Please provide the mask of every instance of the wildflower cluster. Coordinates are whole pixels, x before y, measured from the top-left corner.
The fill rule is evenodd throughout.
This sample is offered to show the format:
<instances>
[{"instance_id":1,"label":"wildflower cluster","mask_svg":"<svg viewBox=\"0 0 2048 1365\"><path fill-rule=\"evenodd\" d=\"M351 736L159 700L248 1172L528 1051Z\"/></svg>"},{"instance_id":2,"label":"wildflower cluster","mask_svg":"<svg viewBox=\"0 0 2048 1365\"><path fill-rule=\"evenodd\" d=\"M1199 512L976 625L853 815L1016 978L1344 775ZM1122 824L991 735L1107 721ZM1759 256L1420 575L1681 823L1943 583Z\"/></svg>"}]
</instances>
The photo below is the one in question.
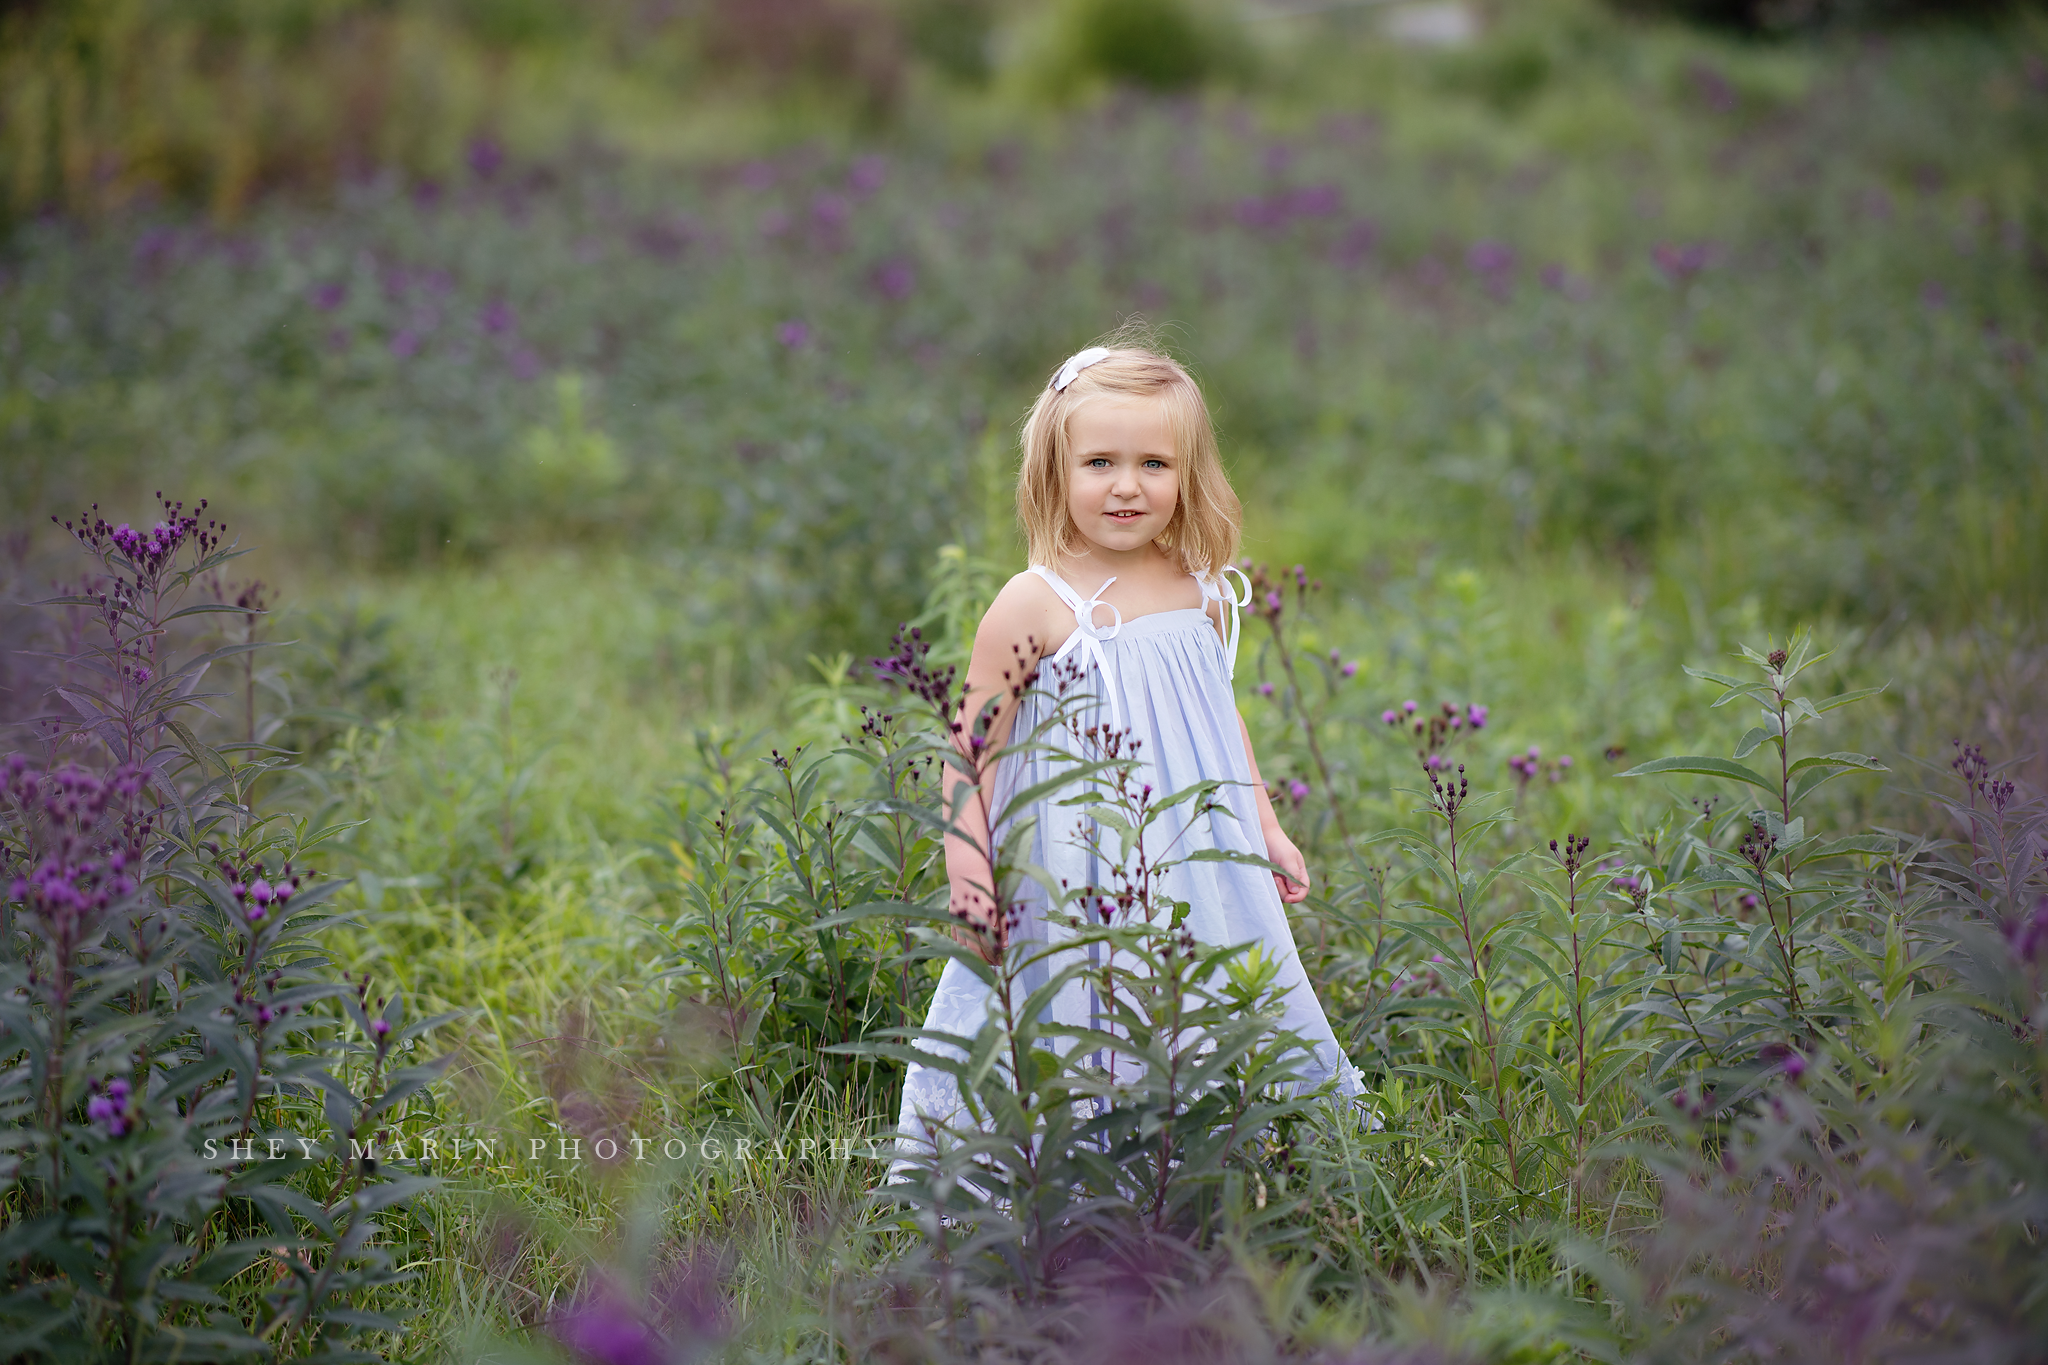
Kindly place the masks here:
<instances>
[{"instance_id":1,"label":"wildflower cluster","mask_svg":"<svg viewBox=\"0 0 2048 1365\"><path fill-rule=\"evenodd\" d=\"M1540 746L1531 745L1526 752L1510 755L1507 766L1516 774L1518 798L1525 794L1532 781L1541 774L1552 785L1564 780L1573 766L1573 759L1568 753L1546 763L1542 758Z\"/></svg>"},{"instance_id":2,"label":"wildflower cluster","mask_svg":"<svg viewBox=\"0 0 2048 1365\"><path fill-rule=\"evenodd\" d=\"M289 860L284 861L272 880L266 861L260 858L251 860L238 858L234 853L222 854L215 848L216 867L249 924L259 924L273 912L282 913L287 903L300 888L305 873L295 873Z\"/></svg>"},{"instance_id":3,"label":"wildflower cluster","mask_svg":"<svg viewBox=\"0 0 2048 1365\"><path fill-rule=\"evenodd\" d=\"M1418 714L1420 708L1414 699L1403 701L1399 709L1389 708L1381 713L1381 722L1392 730L1408 732L1417 742L1416 754L1427 771L1434 772L1445 767L1449 761L1445 753L1451 743L1462 736L1479 732L1486 727L1490 714L1489 706L1474 703L1463 706L1447 701L1440 702L1437 712L1425 716Z\"/></svg>"},{"instance_id":4,"label":"wildflower cluster","mask_svg":"<svg viewBox=\"0 0 2048 1365\"><path fill-rule=\"evenodd\" d=\"M118 1138L127 1134L134 1123L136 1117L131 1106L131 1087L126 1079L118 1076L110 1079L103 1085L97 1080L92 1081L92 1095L87 1104L87 1117L90 1122L100 1126L108 1137Z\"/></svg>"}]
</instances>

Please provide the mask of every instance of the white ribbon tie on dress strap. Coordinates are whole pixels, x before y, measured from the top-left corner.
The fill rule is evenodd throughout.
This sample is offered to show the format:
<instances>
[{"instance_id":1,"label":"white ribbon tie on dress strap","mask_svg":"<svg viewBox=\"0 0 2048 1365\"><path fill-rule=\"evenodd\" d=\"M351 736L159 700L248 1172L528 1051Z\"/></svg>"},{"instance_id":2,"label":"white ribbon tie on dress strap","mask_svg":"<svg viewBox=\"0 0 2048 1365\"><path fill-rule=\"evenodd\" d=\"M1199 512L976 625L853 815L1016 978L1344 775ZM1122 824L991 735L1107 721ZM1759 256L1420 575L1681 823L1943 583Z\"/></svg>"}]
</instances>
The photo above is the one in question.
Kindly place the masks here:
<instances>
[{"instance_id":1,"label":"white ribbon tie on dress strap","mask_svg":"<svg viewBox=\"0 0 2048 1365\"><path fill-rule=\"evenodd\" d=\"M1031 570L1043 577L1075 615L1076 630L1051 657L1051 662L1057 663L1078 647L1099 672L1114 726L1121 728L1123 721L1120 702L1104 643L1116 637L1123 624L1120 609L1102 599L1102 595L1117 579L1113 576L1103 582L1092 597L1083 600L1078 592L1047 566L1033 565ZM1116 619L1106 626L1097 626L1094 619L1096 610L1107 607Z\"/></svg>"},{"instance_id":2,"label":"white ribbon tie on dress strap","mask_svg":"<svg viewBox=\"0 0 2048 1365\"><path fill-rule=\"evenodd\" d=\"M1253 591L1247 575L1235 566L1227 565L1214 573L1214 580L1195 575L1206 600L1214 600L1228 606L1228 618L1225 629L1225 644L1227 660L1227 676L1233 680L1242 626L1239 611L1250 603ZM1233 594L1224 575L1236 573L1242 587L1241 593Z\"/></svg>"}]
</instances>

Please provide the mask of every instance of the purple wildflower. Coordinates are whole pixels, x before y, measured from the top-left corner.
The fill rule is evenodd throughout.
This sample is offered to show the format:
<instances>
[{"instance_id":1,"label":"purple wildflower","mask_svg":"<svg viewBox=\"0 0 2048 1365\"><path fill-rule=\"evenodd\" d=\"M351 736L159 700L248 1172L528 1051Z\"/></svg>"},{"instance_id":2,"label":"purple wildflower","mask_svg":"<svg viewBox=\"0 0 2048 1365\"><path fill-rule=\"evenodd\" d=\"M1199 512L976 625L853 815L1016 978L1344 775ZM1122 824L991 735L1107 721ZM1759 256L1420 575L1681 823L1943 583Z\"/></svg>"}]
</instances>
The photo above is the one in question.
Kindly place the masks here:
<instances>
[{"instance_id":1,"label":"purple wildflower","mask_svg":"<svg viewBox=\"0 0 2048 1365\"><path fill-rule=\"evenodd\" d=\"M663 1365L670 1355L661 1337L626 1305L600 1298L581 1303L549 1325L549 1331L564 1348L590 1365Z\"/></svg>"},{"instance_id":2,"label":"purple wildflower","mask_svg":"<svg viewBox=\"0 0 2048 1365\"><path fill-rule=\"evenodd\" d=\"M1400 714L1391 709L1383 711L1381 719L1386 725L1397 725L1400 721Z\"/></svg>"},{"instance_id":3,"label":"purple wildflower","mask_svg":"<svg viewBox=\"0 0 2048 1365\"><path fill-rule=\"evenodd\" d=\"M488 136L482 136L472 140L467 150L466 158L469 168L479 179L492 179L502 166L504 159L503 147L496 140Z\"/></svg>"},{"instance_id":4,"label":"purple wildflower","mask_svg":"<svg viewBox=\"0 0 2048 1365\"><path fill-rule=\"evenodd\" d=\"M1418 710L1418 704L1414 699L1409 699L1403 702L1402 707L1403 712L1408 715L1412 715Z\"/></svg>"},{"instance_id":5,"label":"purple wildflower","mask_svg":"<svg viewBox=\"0 0 2048 1365\"><path fill-rule=\"evenodd\" d=\"M799 320L790 320L782 323L777 330L778 341L786 348L792 350L800 349L807 345L811 335L811 329L806 322Z\"/></svg>"},{"instance_id":6,"label":"purple wildflower","mask_svg":"<svg viewBox=\"0 0 2048 1365\"><path fill-rule=\"evenodd\" d=\"M1674 284L1685 283L1705 269L1709 261L1710 249L1706 243L1679 244L1661 243L1653 249L1652 258L1659 270Z\"/></svg>"},{"instance_id":7,"label":"purple wildflower","mask_svg":"<svg viewBox=\"0 0 2048 1365\"><path fill-rule=\"evenodd\" d=\"M348 286L345 282L334 281L319 284L310 292L310 301L314 307L322 311L330 312L340 307L348 298Z\"/></svg>"},{"instance_id":8,"label":"purple wildflower","mask_svg":"<svg viewBox=\"0 0 2048 1365\"><path fill-rule=\"evenodd\" d=\"M502 300L493 300L479 313L479 324L487 334L496 336L510 333L516 327L516 317L511 307Z\"/></svg>"},{"instance_id":9,"label":"purple wildflower","mask_svg":"<svg viewBox=\"0 0 2048 1365\"><path fill-rule=\"evenodd\" d=\"M1290 796L1297 802L1304 800L1310 793L1310 786L1299 778L1290 782L1289 789Z\"/></svg>"},{"instance_id":10,"label":"purple wildflower","mask_svg":"<svg viewBox=\"0 0 2048 1365\"><path fill-rule=\"evenodd\" d=\"M393 357L402 360L409 359L417 353L421 344L421 339L418 333L410 328L404 328L394 335L389 343L388 348Z\"/></svg>"},{"instance_id":11,"label":"purple wildflower","mask_svg":"<svg viewBox=\"0 0 2048 1365\"><path fill-rule=\"evenodd\" d=\"M1470 725L1474 730L1483 729L1489 717L1489 709L1486 705L1476 704L1469 704L1467 716Z\"/></svg>"},{"instance_id":12,"label":"purple wildflower","mask_svg":"<svg viewBox=\"0 0 2048 1365\"><path fill-rule=\"evenodd\" d=\"M1369 219L1360 219L1351 224L1331 252L1333 261L1343 269L1356 269L1371 254L1378 241L1379 233L1377 224Z\"/></svg>"},{"instance_id":13,"label":"purple wildflower","mask_svg":"<svg viewBox=\"0 0 2048 1365\"><path fill-rule=\"evenodd\" d=\"M900 301L906 298L916 289L917 277L914 265L904 258L898 257L884 262L876 268L872 277L873 286L883 297L892 301Z\"/></svg>"},{"instance_id":14,"label":"purple wildflower","mask_svg":"<svg viewBox=\"0 0 2048 1365\"><path fill-rule=\"evenodd\" d=\"M826 232L835 232L845 225L851 213L851 205L845 197L836 193L825 192L815 196L811 208L813 221L817 227Z\"/></svg>"},{"instance_id":15,"label":"purple wildflower","mask_svg":"<svg viewBox=\"0 0 2048 1365\"><path fill-rule=\"evenodd\" d=\"M133 1116L129 1104L131 1090L129 1082L124 1078L116 1077L108 1081L104 1089L88 1100L87 1113L89 1121L101 1125L110 1137L121 1137L131 1128Z\"/></svg>"},{"instance_id":16,"label":"purple wildflower","mask_svg":"<svg viewBox=\"0 0 2048 1365\"><path fill-rule=\"evenodd\" d=\"M1263 697L1271 698L1275 693L1275 685L1270 682L1264 682L1258 685L1257 692Z\"/></svg>"},{"instance_id":17,"label":"purple wildflower","mask_svg":"<svg viewBox=\"0 0 2048 1365\"><path fill-rule=\"evenodd\" d=\"M530 346L520 346L514 349L510 357L510 368L515 379L521 382L530 382L540 375L544 367L539 355Z\"/></svg>"},{"instance_id":18,"label":"purple wildflower","mask_svg":"<svg viewBox=\"0 0 2048 1365\"><path fill-rule=\"evenodd\" d=\"M1467 262L1472 271L1483 278L1491 285L1513 272L1518 258L1512 247L1496 241L1483 240L1474 244L1468 251Z\"/></svg>"},{"instance_id":19,"label":"purple wildflower","mask_svg":"<svg viewBox=\"0 0 2048 1365\"><path fill-rule=\"evenodd\" d=\"M1340 670L1342 676L1347 679L1355 677L1359 667L1358 661L1351 661L1343 664Z\"/></svg>"},{"instance_id":20,"label":"purple wildflower","mask_svg":"<svg viewBox=\"0 0 2048 1365\"><path fill-rule=\"evenodd\" d=\"M886 183L888 171L887 160L881 156L870 154L856 159L849 171L847 179L848 188L856 197L865 197L876 192Z\"/></svg>"},{"instance_id":21,"label":"purple wildflower","mask_svg":"<svg viewBox=\"0 0 2048 1365\"><path fill-rule=\"evenodd\" d=\"M371 1021L370 1030L377 1038L382 1039L390 1033L391 1029L390 1021L380 1017Z\"/></svg>"}]
</instances>

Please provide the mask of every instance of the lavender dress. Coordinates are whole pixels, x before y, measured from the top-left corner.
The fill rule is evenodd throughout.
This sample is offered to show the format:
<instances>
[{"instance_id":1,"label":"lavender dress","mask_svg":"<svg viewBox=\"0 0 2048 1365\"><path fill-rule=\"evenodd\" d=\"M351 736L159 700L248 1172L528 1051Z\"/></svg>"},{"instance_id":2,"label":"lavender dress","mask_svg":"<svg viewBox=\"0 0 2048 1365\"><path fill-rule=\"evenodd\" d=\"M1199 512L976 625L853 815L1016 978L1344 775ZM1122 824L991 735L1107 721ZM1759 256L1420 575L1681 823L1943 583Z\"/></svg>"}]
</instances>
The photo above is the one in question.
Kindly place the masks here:
<instances>
[{"instance_id":1,"label":"lavender dress","mask_svg":"<svg viewBox=\"0 0 2048 1365\"><path fill-rule=\"evenodd\" d=\"M1186 806L1169 812L1146 837L1149 857L1182 856L1202 846L1267 855L1232 688L1238 608L1249 598L1234 598L1219 581L1199 580L1206 598L1228 605L1231 642L1227 648L1205 608L1174 609L1098 626L1095 617L1116 610L1096 596L1086 599L1049 569L1032 566L1075 612L1076 629L1051 662L1079 651L1087 668L1082 687L1103 698L1095 719L1128 728L1139 741L1145 781L1164 794L1209 778L1229 781L1214 797L1226 809L1189 817ZM1200 942L1215 945L1256 943L1267 958L1280 960L1285 1010L1279 1025L1309 1042L1315 1054L1303 1071L1312 1085L1335 1077L1340 1094L1357 1096L1362 1079L1340 1048L1299 960L1282 901L1269 871L1247 863L1183 862L1165 873L1162 894L1190 904L1186 925ZM1110 869L1076 837L1077 808L1058 806L1054 797L1022 814L1020 858L1070 886L1110 885ZM929 1150L927 1121L956 1127L968 1122L954 1078L941 1070L912 1064L906 1078L898 1128L901 1151ZM966 966L948 961L931 1002L925 1028L969 1038L989 1016L990 991ZM1059 754L1013 753L1000 761L995 780L996 810L1001 811L1015 792L1055 776L1065 761ZM1045 918L1048 895L1028 878L1019 892L1027 908L1013 939L1056 942L1068 932ZM1100 1021L1093 984L1076 979L1055 996L1050 1013L1057 1022L1085 1025ZM1020 705L1012 735L1029 735L1053 707L1050 698L1031 693ZM1057 967L1041 961L1022 981L1026 993L1042 984Z\"/></svg>"}]
</instances>

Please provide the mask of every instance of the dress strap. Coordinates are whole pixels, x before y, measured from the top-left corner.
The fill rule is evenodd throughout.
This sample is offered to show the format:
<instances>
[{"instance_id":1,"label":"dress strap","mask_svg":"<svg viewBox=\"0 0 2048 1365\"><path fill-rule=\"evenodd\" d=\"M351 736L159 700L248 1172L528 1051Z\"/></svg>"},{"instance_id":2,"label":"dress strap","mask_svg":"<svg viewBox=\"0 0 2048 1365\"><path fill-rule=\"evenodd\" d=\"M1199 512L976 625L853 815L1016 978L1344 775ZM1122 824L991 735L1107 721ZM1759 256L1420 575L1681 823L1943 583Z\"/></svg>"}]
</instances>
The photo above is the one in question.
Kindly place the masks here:
<instances>
[{"instance_id":1,"label":"dress strap","mask_svg":"<svg viewBox=\"0 0 2048 1365\"><path fill-rule=\"evenodd\" d=\"M1051 657L1056 663L1078 648L1100 673L1114 724L1120 728L1122 724L1121 707L1104 643L1116 637L1123 623L1120 610L1102 599L1102 594L1117 580L1114 576L1104 581L1092 596L1085 599L1069 584L1048 566L1032 565L1029 570L1044 579L1074 614L1076 630ZM1094 620L1097 609L1109 609L1115 619L1106 626L1098 626Z\"/></svg>"},{"instance_id":2,"label":"dress strap","mask_svg":"<svg viewBox=\"0 0 2048 1365\"><path fill-rule=\"evenodd\" d=\"M1226 565L1209 577L1198 573L1193 575L1200 587L1206 601L1213 600L1228 607L1227 618L1224 622L1227 663L1227 676L1233 679L1242 628L1240 610L1251 602L1252 588L1247 575L1235 566ZM1224 575L1235 573L1238 577L1243 591L1234 594Z\"/></svg>"}]
</instances>

